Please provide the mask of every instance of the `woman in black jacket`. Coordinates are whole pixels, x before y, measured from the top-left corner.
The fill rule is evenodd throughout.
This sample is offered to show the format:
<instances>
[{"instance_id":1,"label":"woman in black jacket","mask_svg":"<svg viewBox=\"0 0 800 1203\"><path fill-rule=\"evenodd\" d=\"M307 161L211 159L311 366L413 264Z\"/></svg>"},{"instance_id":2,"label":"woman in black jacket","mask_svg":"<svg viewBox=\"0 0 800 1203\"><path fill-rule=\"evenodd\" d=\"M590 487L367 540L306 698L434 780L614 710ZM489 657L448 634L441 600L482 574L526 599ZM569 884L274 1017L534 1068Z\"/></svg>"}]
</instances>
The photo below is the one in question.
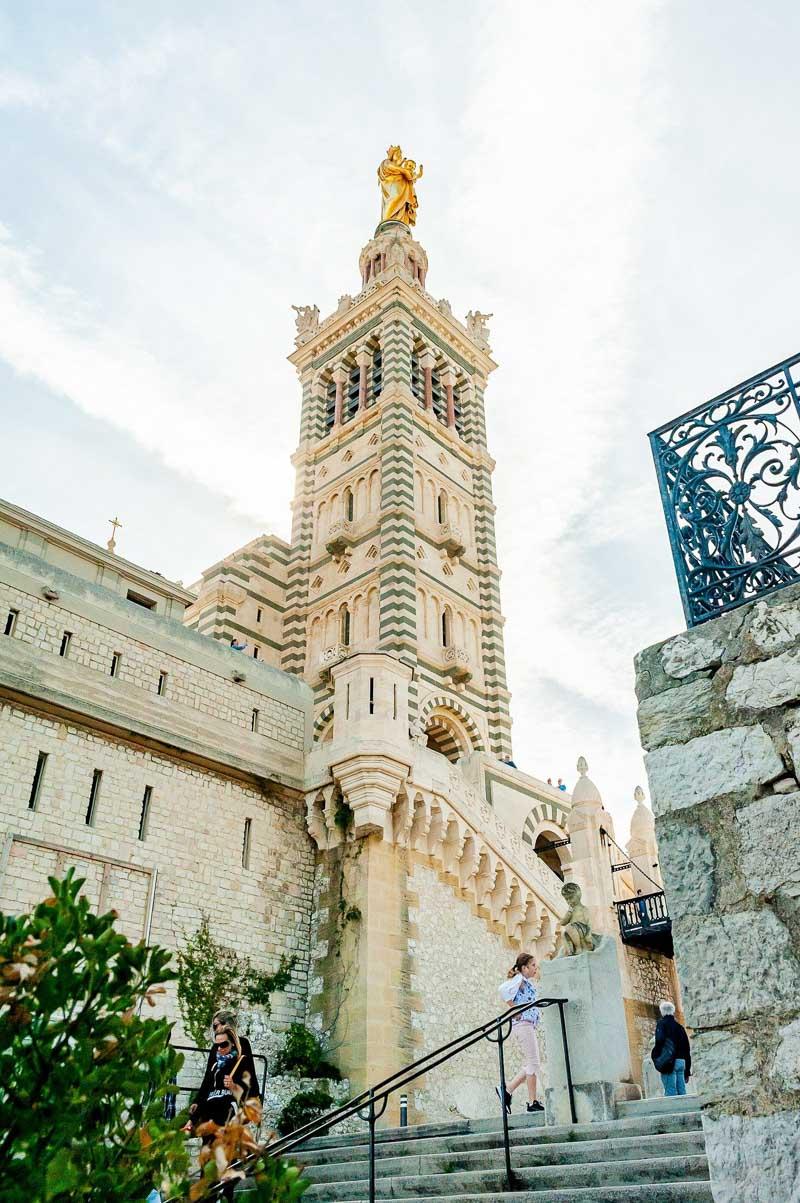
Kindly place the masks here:
<instances>
[{"instance_id":1,"label":"woman in black jacket","mask_svg":"<svg viewBox=\"0 0 800 1203\"><path fill-rule=\"evenodd\" d=\"M210 1121L214 1124L224 1126L250 1097L259 1097L252 1056L243 1054L239 1038L232 1027L215 1028L213 1044L207 1069L200 1087L190 1108L190 1118L185 1129L193 1134L204 1124ZM233 1200L234 1182L229 1180L223 1188L222 1197L227 1200ZM202 1145L212 1144L216 1137L216 1131L202 1133Z\"/></svg>"},{"instance_id":2,"label":"woman in black jacket","mask_svg":"<svg viewBox=\"0 0 800 1203\"><path fill-rule=\"evenodd\" d=\"M236 1012L224 1009L215 1013L211 1021L212 1039L219 1032L227 1028L233 1032L234 1038L245 1062L245 1069L251 1076L248 1094L248 1098L262 1100L250 1042L248 1038L238 1032ZM210 1070L214 1062L215 1054L213 1042L207 1060L206 1073Z\"/></svg>"},{"instance_id":3,"label":"woman in black jacket","mask_svg":"<svg viewBox=\"0 0 800 1203\"><path fill-rule=\"evenodd\" d=\"M675 1019L675 1005L664 1000L659 1006L662 1018L658 1022L656 1027L655 1044L651 1055L653 1061L661 1075L665 1096L686 1095L686 1085L691 1073L691 1053L689 1039L684 1027Z\"/></svg>"}]
</instances>

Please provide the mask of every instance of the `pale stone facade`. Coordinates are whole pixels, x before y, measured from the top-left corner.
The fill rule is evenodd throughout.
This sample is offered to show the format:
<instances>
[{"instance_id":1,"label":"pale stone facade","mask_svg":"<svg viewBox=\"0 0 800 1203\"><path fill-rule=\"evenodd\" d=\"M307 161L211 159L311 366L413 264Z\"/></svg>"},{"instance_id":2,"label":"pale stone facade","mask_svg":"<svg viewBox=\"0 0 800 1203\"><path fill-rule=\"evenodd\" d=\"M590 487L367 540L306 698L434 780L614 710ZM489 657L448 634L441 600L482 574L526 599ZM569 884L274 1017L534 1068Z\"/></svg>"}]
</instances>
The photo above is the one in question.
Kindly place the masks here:
<instances>
[{"instance_id":1,"label":"pale stone facade","mask_svg":"<svg viewBox=\"0 0 800 1203\"><path fill-rule=\"evenodd\" d=\"M613 825L584 769L572 796L516 769L511 759L511 723L506 682L484 394L493 363L484 315L471 313L464 324L426 290L428 256L408 232L380 227L360 256L361 290L321 322L314 306L298 307L295 365L302 389L291 543L263 534L206 571L190 592L10 506L1 512L0 552L0 784L6 848L0 883L2 904L21 909L44 892L47 873L78 862L94 901L118 905L126 930L176 948L207 911L214 935L271 969L284 951L298 956L291 987L274 1005L276 1026L304 1017L329 1038L332 1054L357 1090L407 1064L443 1040L500 1011L496 987L521 949L550 958L556 949L564 880L580 882L598 930L608 935L617 963L620 1027L630 1038L620 1078L639 1081L647 1024L655 1021L657 996L677 994L665 959L625 949L618 938L609 846ZM496 1078L495 1050L486 1047L420 1084L412 1099L412 1118L486 1111ZM641 807L631 841L629 867L613 877L618 891L647 892L658 869L651 815ZM266 1050L272 1038L255 1017L253 1029Z\"/></svg>"},{"instance_id":2,"label":"pale stone facade","mask_svg":"<svg viewBox=\"0 0 800 1203\"><path fill-rule=\"evenodd\" d=\"M800 645L800 589L795 585L642 652L636 660L640 718L666 885L669 893L687 1021L694 1028L693 1051L698 1090L705 1102L704 1118L714 1197L717 1203L759 1203L800 1198L800 1124L798 1058L800 1022L800 934L797 905L800 894L800 747L797 736L800 681L796 668Z\"/></svg>"},{"instance_id":3,"label":"pale stone facade","mask_svg":"<svg viewBox=\"0 0 800 1203\"><path fill-rule=\"evenodd\" d=\"M287 951L298 958L290 987L275 1003L279 1023L304 1017L313 872L313 848L306 834L302 802L304 755L311 736L311 696L304 684L242 657L90 579L67 572L39 556L0 544L0 687L0 906L17 912L47 894L47 877L75 866L94 904L117 909L127 934L177 949L207 912L216 938L251 956L258 968L273 969ZM171 991L166 1003L169 1015L177 1017ZM79 542L83 565L87 545Z\"/></svg>"}]
</instances>

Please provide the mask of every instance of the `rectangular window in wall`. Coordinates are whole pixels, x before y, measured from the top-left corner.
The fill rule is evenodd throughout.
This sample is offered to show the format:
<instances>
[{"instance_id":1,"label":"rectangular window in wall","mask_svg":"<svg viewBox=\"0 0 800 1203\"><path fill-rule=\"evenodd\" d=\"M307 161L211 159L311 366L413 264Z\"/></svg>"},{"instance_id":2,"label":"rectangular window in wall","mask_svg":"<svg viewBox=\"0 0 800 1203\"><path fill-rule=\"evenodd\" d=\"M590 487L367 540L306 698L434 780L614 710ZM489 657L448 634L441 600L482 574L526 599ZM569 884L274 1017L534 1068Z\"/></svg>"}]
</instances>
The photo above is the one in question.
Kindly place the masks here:
<instances>
[{"instance_id":1,"label":"rectangular window in wall","mask_svg":"<svg viewBox=\"0 0 800 1203\"><path fill-rule=\"evenodd\" d=\"M146 609L153 610L156 608L156 600L129 589L126 596L128 600Z\"/></svg>"},{"instance_id":2,"label":"rectangular window in wall","mask_svg":"<svg viewBox=\"0 0 800 1203\"><path fill-rule=\"evenodd\" d=\"M115 652L112 657L110 669L110 675L115 678L118 676L122 658L120 653Z\"/></svg>"},{"instance_id":3,"label":"rectangular window in wall","mask_svg":"<svg viewBox=\"0 0 800 1203\"><path fill-rule=\"evenodd\" d=\"M69 631L64 631L62 637L59 653L60 656L66 658L68 655L71 643L72 635Z\"/></svg>"},{"instance_id":4,"label":"rectangular window in wall","mask_svg":"<svg viewBox=\"0 0 800 1203\"><path fill-rule=\"evenodd\" d=\"M86 825L93 826L100 790L101 783L103 774L101 769L94 769L88 805L85 818Z\"/></svg>"},{"instance_id":5,"label":"rectangular window in wall","mask_svg":"<svg viewBox=\"0 0 800 1203\"><path fill-rule=\"evenodd\" d=\"M251 716L251 731L257 733L259 728L259 709L253 709Z\"/></svg>"},{"instance_id":6,"label":"rectangular window in wall","mask_svg":"<svg viewBox=\"0 0 800 1203\"><path fill-rule=\"evenodd\" d=\"M369 680L369 714L373 715L375 711L374 684L374 678L370 677Z\"/></svg>"},{"instance_id":7,"label":"rectangular window in wall","mask_svg":"<svg viewBox=\"0 0 800 1203\"><path fill-rule=\"evenodd\" d=\"M257 614L256 619L257 623L261 623L262 619L262 610L261 608L257 608Z\"/></svg>"},{"instance_id":8,"label":"rectangular window in wall","mask_svg":"<svg viewBox=\"0 0 800 1203\"><path fill-rule=\"evenodd\" d=\"M28 809L32 810L36 810L42 787L46 765L48 758L48 754L40 751L38 756L30 793L28 804Z\"/></svg>"},{"instance_id":9,"label":"rectangular window in wall","mask_svg":"<svg viewBox=\"0 0 800 1203\"><path fill-rule=\"evenodd\" d=\"M249 870L250 864L251 840L252 818L246 818L244 822L244 826L242 850L242 867Z\"/></svg>"},{"instance_id":10,"label":"rectangular window in wall","mask_svg":"<svg viewBox=\"0 0 800 1203\"><path fill-rule=\"evenodd\" d=\"M157 696L165 696L166 693L168 674L162 670L159 675L157 690Z\"/></svg>"},{"instance_id":11,"label":"rectangular window in wall","mask_svg":"<svg viewBox=\"0 0 800 1203\"><path fill-rule=\"evenodd\" d=\"M256 646L255 644L253 651L253 658L258 660L260 652L260 649L257 644Z\"/></svg>"},{"instance_id":12,"label":"rectangular window in wall","mask_svg":"<svg viewBox=\"0 0 800 1203\"><path fill-rule=\"evenodd\" d=\"M13 636L18 616L18 610L10 609L7 614L4 626L4 635L9 636Z\"/></svg>"},{"instance_id":13,"label":"rectangular window in wall","mask_svg":"<svg viewBox=\"0 0 800 1203\"><path fill-rule=\"evenodd\" d=\"M146 838L149 820L149 813L152 795L152 787L146 786L144 791L141 808L138 835L138 839L143 842Z\"/></svg>"}]
</instances>

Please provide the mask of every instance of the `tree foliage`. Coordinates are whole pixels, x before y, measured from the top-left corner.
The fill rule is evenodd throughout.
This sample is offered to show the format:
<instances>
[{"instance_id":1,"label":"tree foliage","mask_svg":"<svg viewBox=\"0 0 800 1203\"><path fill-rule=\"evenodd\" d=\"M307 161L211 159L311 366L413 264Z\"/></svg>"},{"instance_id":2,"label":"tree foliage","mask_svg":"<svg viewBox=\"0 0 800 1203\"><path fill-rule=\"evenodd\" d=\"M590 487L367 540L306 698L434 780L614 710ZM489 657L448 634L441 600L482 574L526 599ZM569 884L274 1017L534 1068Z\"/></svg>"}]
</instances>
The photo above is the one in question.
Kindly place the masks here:
<instances>
[{"instance_id":1,"label":"tree foliage","mask_svg":"<svg viewBox=\"0 0 800 1203\"><path fill-rule=\"evenodd\" d=\"M79 892L82 882L70 871L64 881L49 880L54 894L24 917L0 916L0 1193L5 1203L73 1203L78 1200L105 1203L144 1199L154 1184L182 1179L187 1161L180 1133L163 1119L163 1090L183 1060L169 1045L170 1023L138 1014L143 1004L149 1006L171 976L167 951L131 943L114 929L114 913L96 916Z\"/></svg>"},{"instance_id":2,"label":"tree foliage","mask_svg":"<svg viewBox=\"0 0 800 1203\"><path fill-rule=\"evenodd\" d=\"M249 1131L258 1103L247 1103L230 1124L216 1129L201 1180L187 1174L187 1154L179 1119L164 1120L164 1099L183 1059L169 1044L170 1021L142 1016L172 977L169 952L140 943L134 946L114 928L115 914L94 915L80 891L83 882L70 871L62 882L50 878L53 894L31 913L18 917L0 914L0 1197L4 1203L142 1203L153 1187L164 1190L174 1201L218 1198L218 1179L237 1174L230 1161L250 1155L255 1184L251 1203L294 1203L307 1187L296 1168L262 1156Z\"/></svg>"},{"instance_id":3,"label":"tree foliage","mask_svg":"<svg viewBox=\"0 0 800 1203\"><path fill-rule=\"evenodd\" d=\"M319 1036L301 1023L294 1022L289 1026L284 1047L277 1055L274 1072L278 1074L285 1073L294 1074L300 1077L316 1078L339 1081L341 1077L340 1070L326 1059L326 1050Z\"/></svg>"},{"instance_id":4,"label":"tree foliage","mask_svg":"<svg viewBox=\"0 0 800 1203\"><path fill-rule=\"evenodd\" d=\"M296 961L295 957L282 957L278 969L271 974L255 969L250 960L216 941L211 934L208 916L203 914L197 931L189 937L178 955L178 1000L185 1029L198 1048L207 1044L210 1019L219 1008L226 1007L235 1010L243 1000L261 1007L268 1017L270 1013L270 994L286 988Z\"/></svg>"}]
</instances>

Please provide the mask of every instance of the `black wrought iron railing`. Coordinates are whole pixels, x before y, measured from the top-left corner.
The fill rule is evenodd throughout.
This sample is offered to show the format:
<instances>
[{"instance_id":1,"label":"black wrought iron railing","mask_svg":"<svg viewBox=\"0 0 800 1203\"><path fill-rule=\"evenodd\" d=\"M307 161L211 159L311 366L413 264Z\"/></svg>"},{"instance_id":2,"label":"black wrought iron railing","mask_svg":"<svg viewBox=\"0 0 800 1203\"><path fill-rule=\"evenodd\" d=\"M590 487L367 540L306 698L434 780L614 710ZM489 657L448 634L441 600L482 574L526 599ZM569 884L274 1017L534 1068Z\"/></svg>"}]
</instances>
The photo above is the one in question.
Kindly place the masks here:
<instances>
[{"instance_id":1,"label":"black wrought iron railing","mask_svg":"<svg viewBox=\"0 0 800 1203\"><path fill-rule=\"evenodd\" d=\"M671 920L668 910L664 891L657 891L653 893L615 902L622 937L659 930L663 931L671 927Z\"/></svg>"},{"instance_id":2,"label":"black wrought iron railing","mask_svg":"<svg viewBox=\"0 0 800 1203\"><path fill-rule=\"evenodd\" d=\"M800 355L792 356L649 433L686 623L693 626L800 579Z\"/></svg>"},{"instance_id":3,"label":"black wrought iron railing","mask_svg":"<svg viewBox=\"0 0 800 1203\"><path fill-rule=\"evenodd\" d=\"M302 1146L310 1140L323 1135L345 1120L357 1117L368 1124L369 1167L368 1174L370 1203L376 1203L376 1124L385 1112L390 1096L454 1057L485 1039L497 1045L503 1141L507 1187L511 1191L520 1186L512 1165L507 1111L503 1102L506 1086L504 1046L511 1034L513 1019L533 1007L541 1009L558 1006L565 1071L572 1123L577 1123L577 1117L565 1017L566 998L547 998L515 1007L445 1044L361 1093L335 1110L272 1142L259 1152L231 1167L249 1171L265 1156L284 1157L301 1152ZM217 1183L207 1197L219 1199L224 1188L224 1183Z\"/></svg>"}]
</instances>

